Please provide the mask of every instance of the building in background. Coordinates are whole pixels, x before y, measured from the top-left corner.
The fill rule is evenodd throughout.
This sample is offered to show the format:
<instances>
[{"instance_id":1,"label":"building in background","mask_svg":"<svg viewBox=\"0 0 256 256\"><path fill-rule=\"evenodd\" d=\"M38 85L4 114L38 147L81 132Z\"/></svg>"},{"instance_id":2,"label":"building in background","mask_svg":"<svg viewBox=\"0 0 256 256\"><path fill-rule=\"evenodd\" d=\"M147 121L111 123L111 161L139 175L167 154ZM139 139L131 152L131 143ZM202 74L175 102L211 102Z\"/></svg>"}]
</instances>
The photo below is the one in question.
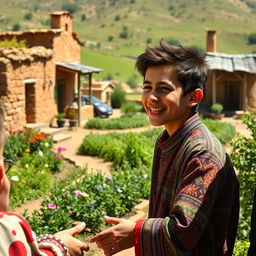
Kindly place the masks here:
<instances>
[{"instance_id":1,"label":"building in background","mask_svg":"<svg viewBox=\"0 0 256 256\"><path fill-rule=\"evenodd\" d=\"M212 104L217 103L222 104L226 113L233 114L237 111L256 111L256 54L231 54L219 53L216 51L217 47L216 31L212 30L207 31L206 55L206 59L210 67L211 71L210 77L209 77L204 96L200 109L205 110L209 110Z\"/></svg>"},{"instance_id":2,"label":"building in background","mask_svg":"<svg viewBox=\"0 0 256 256\"><path fill-rule=\"evenodd\" d=\"M17 39L17 41L25 40L27 48L0 48L0 99L6 110L5 126L8 131L23 128L26 123L49 123L57 112L63 112L67 105L71 104L74 98L74 92L80 90L80 76L86 74L91 78L92 73L99 72L102 70L96 68L90 67L80 64L80 49L83 45L78 38L72 27L72 16L67 12L55 12L51 14L51 28L49 29L12 32L6 32L0 33L0 41L7 40ZM93 107L87 107L85 116L89 118L93 116Z\"/></svg>"}]
</instances>

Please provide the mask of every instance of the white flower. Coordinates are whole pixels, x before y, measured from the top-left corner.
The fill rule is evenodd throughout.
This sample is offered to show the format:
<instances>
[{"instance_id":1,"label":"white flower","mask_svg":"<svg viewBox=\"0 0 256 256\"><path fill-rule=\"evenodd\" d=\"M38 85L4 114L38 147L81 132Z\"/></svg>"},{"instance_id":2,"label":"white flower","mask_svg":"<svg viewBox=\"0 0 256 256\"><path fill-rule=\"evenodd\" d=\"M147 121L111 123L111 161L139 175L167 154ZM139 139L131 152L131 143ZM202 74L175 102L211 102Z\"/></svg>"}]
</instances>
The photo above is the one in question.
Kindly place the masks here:
<instances>
[{"instance_id":1,"label":"white flower","mask_svg":"<svg viewBox=\"0 0 256 256\"><path fill-rule=\"evenodd\" d=\"M41 156L43 156L44 155L42 151L40 151L37 153Z\"/></svg>"},{"instance_id":2,"label":"white flower","mask_svg":"<svg viewBox=\"0 0 256 256\"><path fill-rule=\"evenodd\" d=\"M49 145L46 141L45 146L48 147L49 147Z\"/></svg>"},{"instance_id":3,"label":"white flower","mask_svg":"<svg viewBox=\"0 0 256 256\"><path fill-rule=\"evenodd\" d=\"M29 166L29 164L25 164L25 167L28 168Z\"/></svg>"},{"instance_id":4,"label":"white flower","mask_svg":"<svg viewBox=\"0 0 256 256\"><path fill-rule=\"evenodd\" d=\"M19 181L19 177L17 176L12 176L11 179L13 181Z\"/></svg>"},{"instance_id":5,"label":"white flower","mask_svg":"<svg viewBox=\"0 0 256 256\"><path fill-rule=\"evenodd\" d=\"M46 163L45 166L47 168L50 166Z\"/></svg>"}]
</instances>

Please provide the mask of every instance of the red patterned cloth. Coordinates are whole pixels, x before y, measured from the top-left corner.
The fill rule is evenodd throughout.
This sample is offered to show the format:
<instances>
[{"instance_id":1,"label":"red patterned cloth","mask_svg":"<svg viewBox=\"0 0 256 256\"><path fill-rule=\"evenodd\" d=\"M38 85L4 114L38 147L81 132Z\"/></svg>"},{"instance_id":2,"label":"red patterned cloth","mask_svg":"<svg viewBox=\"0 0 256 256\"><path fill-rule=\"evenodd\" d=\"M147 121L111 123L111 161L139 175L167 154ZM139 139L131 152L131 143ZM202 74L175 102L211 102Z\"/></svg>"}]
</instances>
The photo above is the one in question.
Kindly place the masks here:
<instances>
[{"instance_id":1,"label":"red patterned cloth","mask_svg":"<svg viewBox=\"0 0 256 256\"><path fill-rule=\"evenodd\" d=\"M136 243L135 246L136 255L153 256L183 256L187 255L194 256L223 256L232 255L237 229L239 214L239 184L231 162L221 144L213 134L202 124L198 114L196 114L188 120L170 137L165 130L156 143L152 173L152 178L151 193L149 211L149 218L142 223L140 222L136 225L134 234Z\"/></svg>"},{"instance_id":2,"label":"red patterned cloth","mask_svg":"<svg viewBox=\"0 0 256 256\"><path fill-rule=\"evenodd\" d=\"M58 240L52 239L52 241L47 241L47 246L43 243L38 243L36 237L26 220L21 216L13 213L5 212L0 212L0 255L3 256L60 256L64 256L62 245Z\"/></svg>"}]
</instances>

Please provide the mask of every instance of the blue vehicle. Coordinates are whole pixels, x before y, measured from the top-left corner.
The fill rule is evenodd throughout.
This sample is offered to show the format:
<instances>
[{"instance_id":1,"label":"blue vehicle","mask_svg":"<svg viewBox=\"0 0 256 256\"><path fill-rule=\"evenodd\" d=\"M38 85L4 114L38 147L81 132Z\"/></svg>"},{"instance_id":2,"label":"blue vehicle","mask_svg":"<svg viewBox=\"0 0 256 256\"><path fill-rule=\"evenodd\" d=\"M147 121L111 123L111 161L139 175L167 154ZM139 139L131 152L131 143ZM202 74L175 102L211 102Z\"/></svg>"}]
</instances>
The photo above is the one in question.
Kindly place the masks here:
<instances>
[{"instance_id":1,"label":"blue vehicle","mask_svg":"<svg viewBox=\"0 0 256 256\"><path fill-rule=\"evenodd\" d=\"M109 117L113 112L112 107L102 102L101 100L94 96L91 96L91 103L94 107L94 116L103 117ZM81 95L81 105L88 105L89 103L89 95Z\"/></svg>"}]
</instances>

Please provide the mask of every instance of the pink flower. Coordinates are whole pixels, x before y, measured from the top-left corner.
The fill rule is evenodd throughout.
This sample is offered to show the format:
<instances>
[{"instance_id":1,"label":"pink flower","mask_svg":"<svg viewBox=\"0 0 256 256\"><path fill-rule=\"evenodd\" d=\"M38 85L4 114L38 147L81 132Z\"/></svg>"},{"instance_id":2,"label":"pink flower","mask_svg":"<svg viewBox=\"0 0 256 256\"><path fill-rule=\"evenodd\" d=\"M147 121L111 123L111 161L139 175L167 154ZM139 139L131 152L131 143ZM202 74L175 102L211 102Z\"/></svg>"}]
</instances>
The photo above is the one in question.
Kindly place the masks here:
<instances>
[{"instance_id":1,"label":"pink flower","mask_svg":"<svg viewBox=\"0 0 256 256\"><path fill-rule=\"evenodd\" d=\"M66 151L66 148L64 147L58 147L57 150L59 152Z\"/></svg>"},{"instance_id":2,"label":"pink flower","mask_svg":"<svg viewBox=\"0 0 256 256\"><path fill-rule=\"evenodd\" d=\"M58 209L57 208L56 204L48 204L48 208L52 210Z\"/></svg>"},{"instance_id":3,"label":"pink flower","mask_svg":"<svg viewBox=\"0 0 256 256\"><path fill-rule=\"evenodd\" d=\"M60 155L56 154L54 154L57 159L62 159L62 157Z\"/></svg>"},{"instance_id":4,"label":"pink flower","mask_svg":"<svg viewBox=\"0 0 256 256\"><path fill-rule=\"evenodd\" d=\"M76 196L82 196L83 194L84 193L79 190L75 190L74 193Z\"/></svg>"}]
</instances>

